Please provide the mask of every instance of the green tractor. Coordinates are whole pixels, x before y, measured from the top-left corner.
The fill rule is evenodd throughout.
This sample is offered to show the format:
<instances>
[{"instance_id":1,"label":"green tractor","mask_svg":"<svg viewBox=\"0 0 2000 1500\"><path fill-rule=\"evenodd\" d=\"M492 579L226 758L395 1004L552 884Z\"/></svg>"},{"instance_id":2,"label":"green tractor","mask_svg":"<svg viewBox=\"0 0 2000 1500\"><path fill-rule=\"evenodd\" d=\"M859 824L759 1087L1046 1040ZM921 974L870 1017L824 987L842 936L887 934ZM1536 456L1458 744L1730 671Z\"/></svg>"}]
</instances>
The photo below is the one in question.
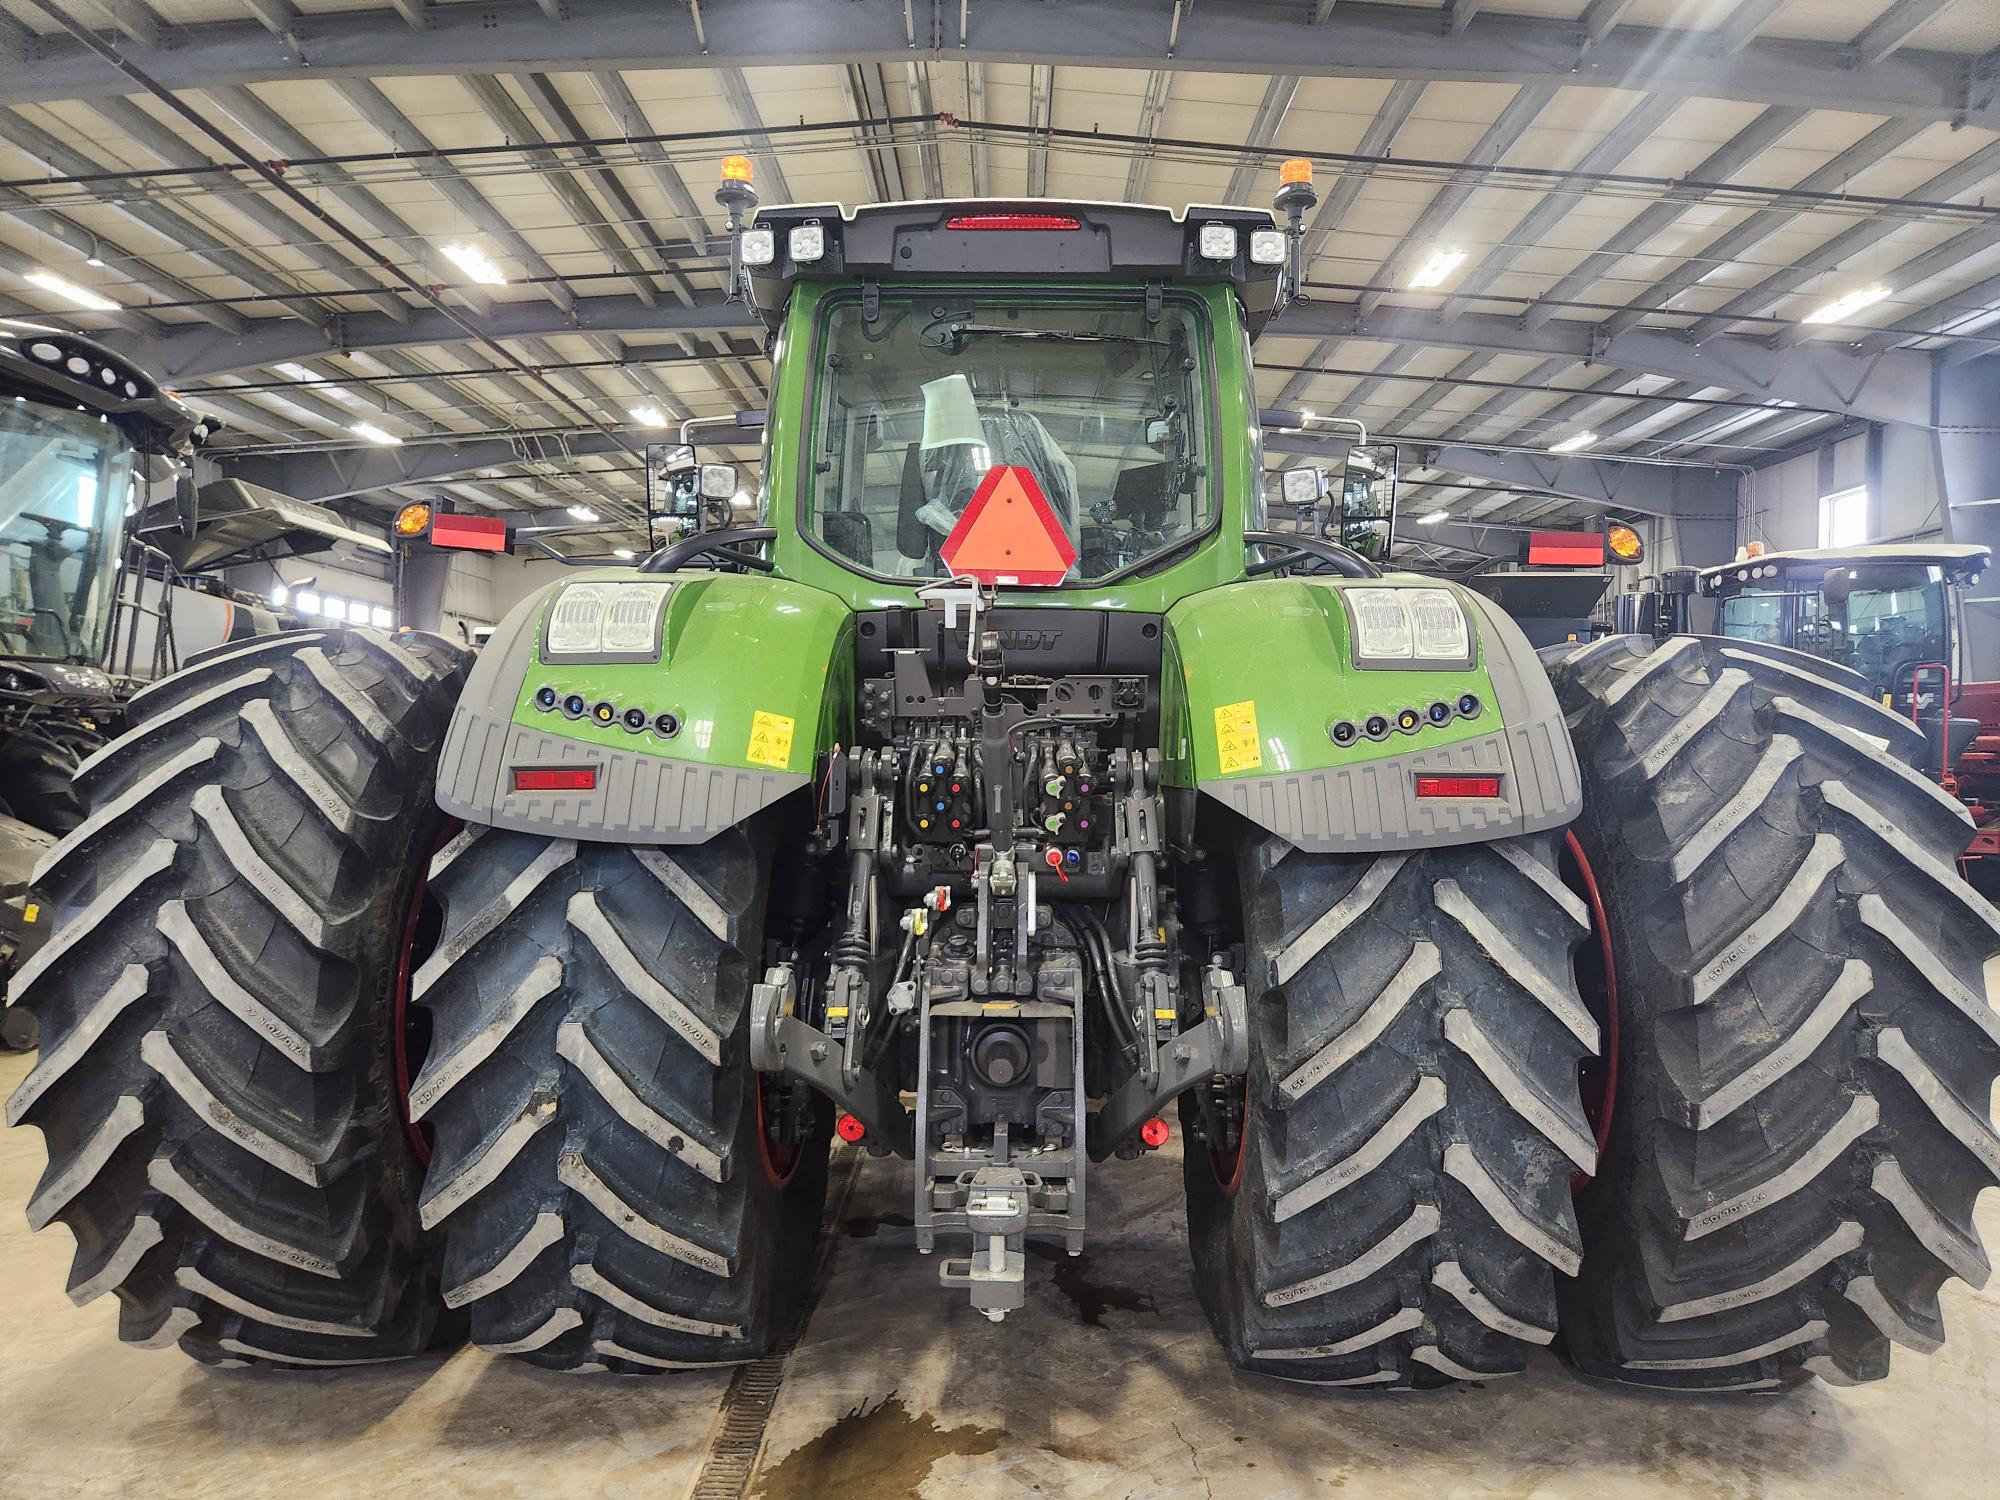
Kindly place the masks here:
<instances>
[{"instance_id":1,"label":"green tractor","mask_svg":"<svg viewBox=\"0 0 2000 1500\"><path fill-rule=\"evenodd\" d=\"M1987 1275L1971 1208L2000 1170L1987 1104L2000 1044L1989 988L2000 917L1953 874L1965 813L1920 774L1923 737L1823 660L1742 640L1621 636L1537 654L1492 602L1307 534L1264 531L1252 341L1285 306L1311 185L1287 180L1283 213L1031 201L752 208L747 172L726 170L734 281L768 328L775 373L755 517L729 510L636 565L579 572L515 608L476 659L426 634L314 630L225 650L139 695L132 730L81 771L89 814L40 872L63 925L14 986L48 1043L8 1108L49 1146L29 1219L75 1233L71 1297L118 1296L122 1336L219 1363L322 1367L388 1359L469 1338L548 1368L632 1373L744 1363L783 1345L807 1288L835 1145L910 1161L915 1248L937 1255L937 1291L1000 1321L1030 1294L1027 1245L1078 1255L1104 1230L1097 1177L1180 1136L1194 1282L1230 1359L1262 1375L1375 1390L1505 1376L1553 1341L1586 1373L1651 1386L1722 1391L1884 1375L1891 1346L1937 1348L1941 1283ZM732 494L719 463L689 493Z\"/></svg>"}]
</instances>

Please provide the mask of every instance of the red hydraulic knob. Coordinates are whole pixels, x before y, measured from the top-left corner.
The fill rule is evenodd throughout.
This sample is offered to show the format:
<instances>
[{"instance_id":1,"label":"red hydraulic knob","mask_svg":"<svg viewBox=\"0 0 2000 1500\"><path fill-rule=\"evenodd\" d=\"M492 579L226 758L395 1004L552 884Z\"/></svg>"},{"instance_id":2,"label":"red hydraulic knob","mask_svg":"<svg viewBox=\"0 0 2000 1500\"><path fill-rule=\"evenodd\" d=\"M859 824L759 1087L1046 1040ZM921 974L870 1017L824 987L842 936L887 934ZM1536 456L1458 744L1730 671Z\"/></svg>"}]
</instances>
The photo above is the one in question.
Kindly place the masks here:
<instances>
[{"instance_id":1,"label":"red hydraulic knob","mask_svg":"<svg viewBox=\"0 0 2000 1500\"><path fill-rule=\"evenodd\" d=\"M866 1127L859 1119L850 1113L844 1113L839 1118L836 1125L836 1131L842 1140L851 1143L859 1142L866 1135Z\"/></svg>"}]
</instances>

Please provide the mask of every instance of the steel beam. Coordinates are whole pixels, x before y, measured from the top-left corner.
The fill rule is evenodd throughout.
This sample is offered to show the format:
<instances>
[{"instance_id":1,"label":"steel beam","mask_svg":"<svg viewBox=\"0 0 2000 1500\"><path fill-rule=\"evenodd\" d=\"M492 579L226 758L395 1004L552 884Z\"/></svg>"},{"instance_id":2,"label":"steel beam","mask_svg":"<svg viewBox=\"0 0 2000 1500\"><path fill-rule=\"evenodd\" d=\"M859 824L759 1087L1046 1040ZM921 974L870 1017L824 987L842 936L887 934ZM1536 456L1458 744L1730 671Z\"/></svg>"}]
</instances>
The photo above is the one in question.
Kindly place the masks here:
<instances>
[{"instance_id":1,"label":"steel beam","mask_svg":"<svg viewBox=\"0 0 2000 1500\"><path fill-rule=\"evenodd\" d=\"M1959 0L1898 0L1891 7L1865 29L1843 52L1843 62L1854 69L1880 63L1903 45L1912 34L1955 4Z\"/></svg>"},{"instance_id":2,"label":"steel beam","mask_svg":"<svg viewBox=\"0 0 2000 1500\"><path fill-rule=\"evenodd\" d=\"M1687 210L1706 195L1691 191L1672 194L1662 201L1647 206L1598 250L1593 251L1558 281L1524 315L1531 328L1559 314L1561 303L1578 299L1612 271L1622 259L1635 253L1673 225ZM1694 180L1725 182L1782 139L1811 112L1800 107L1772 106L1707 157L1687 175Z\"/></svg>"},{"instance_id":3,"label":"steel beam","mask_svg":"<svg viewBox=\"0 0 2000 1500\"><path fill-rule=\"evenodd\" d=\"M1515 318L1468 313L1447 321L1426 308L1384 307L1363 325L1353 304L1305 303L1288 310L1266 337L1343 339L1557 357L1660 375L1848 415L1921 426L1931 421L1931 356L1901 349L1867 356L1855 349L1811 343L1776 351L1762 340L1722 337L1697 347L1675 332L1636 328L1606 340L1593 325L1562 319L1525 332ZM452 345L466 341L466 333L434 311L421 308L404 324L378 314L349 314L325 335L291 319L258 319L236 338L208 328L175 328L131 351L162 377L185 381L343 350ZM706 295L688 306L646 307L633 298L585 298L567 312L541 303L496 304L484 330L497 338L590 334L755 332L758 326L746 310Z\"/></svg>"},{"instance_id":4,"label":"steel beam","mask_svg":"<svg viewBox=\"0 0 2000 1500\"><path fill-rule=\"evenodd\" d=\"M1950 540L1989 546L2000 560L2000 445L1991 434L1996 412L2000 412L2000 356L1991 355L1945 368L1940 377L1938 417L1940 430L1933 435L1935 462ZM2000 567L1992 568L1967 592L1965 628L1969 672L1974 681L2000 679Z\"/></svg>"},{"instance_id":5,"label":"steel beam","mask_svg":"<svg viewBox=\"0 0 2000 1500\"><path fill-rule=\"evenodd\" d=\"M1475 194L1481 181L1476 174L1449 181L1439 188L1391 253L1384 259L1378 281L1399 286L1429 250L1455 214ZM1520 88L1465 157L1469 167L1499 164L1560 90L1554 85L1539 85ZM1363 293L1358 301L1363 317L1381 307L1388 294L1380 290Z\"/></svg>"},{"instance_id":6,"label":"steel beam","mask_svg":"<svg viewBox=\"0 0 2000 1500\"><path fill-rule=\"evenodd\" d=\"M186 382L213 375L339 351L444 346L466 343L469 335L434 309L420 309L404 324L375 313L346 316L324 333L290 319L254 319L245 334L233 337L212 329L176 329L131 351L147 370L164 379ZM713 296L698 299L693 306L665 305L649 308L631 297L580 299L568 312L545 302L498 303L482 324L484 332L499 339L598 332L607 334L759 331L753 317L739 305L726 305Z\"/></svg>"},{"instance_id":7,"label":"steel beam","mask_svg":"<svg viewBox=\"0 0 2000 1500\"><path fill-rule=\"evenodd\" d=\"M290 298L299 287L229 246L185 212L143 199L123 201L115 210L257 291ZM54 171L67 175L82 175L103 170L103 163L61 140L17 114L0 109L0 136ZM317 302L299 300L286 302L301 319L330 326L333 315Z\"/></svg>"},{"instance_id":8,"label":"steel beam","mask_svg":"<svg viewBox=\"0 0 2000 1500\"><path fill-rule=\"evenodd\" d=\"M1697 250L1685 256L1673 271L1631 299L1634 307L1669 307L1684 292L1700 284L1714 268L1742 258L1750 249L1800 216L1797 207L1765 208L1749 215ZM1794 185L1797 189L1811 191L1841 191L1856 177L1876 166L1928 126L1909 120L1888 120ZM1613 314L1606 323L1614 332L1637 324L1645 314L1628 310ZM1888 220L1899 228L1904 221Z\"/></svg>"},{"instance_id":9,"label":"steel beam","mask_svg":"<svg viewBox=\"0 0 2000 1500\"><path fill-rule=\"evenodd\" d=\"M1580 58L1588 33L1575 22L1483 11L1456 35L1441 27L1435 7L1372 5L1336 6L1321 25L1301 26L1289 7L1215 1L1184 8L1171 57L1176 70L1598 87L1820 108L1836 75L1841 107L1860 113L1964 122L1985 129L2000 128L2000 99L1968 89L1965 55L1910 47L1843 71L1847 46L1766 36L1718 56L1712 34L1622 26L1599 35ZM552 19L536 0L496 0L491 4L428 8L421 31L383 8L316 14L294 48L255 20L180 25L158 47L129 42L131 59L174 90L297 77L302 67L321 77L427 76L518 71L708 69L857 62L905 63L912 51L900 0L746 0L702 10L702 36L689 9L652 0L600 0L565 20ZM968 61L1152 68L1159 64L1161 7L1156 0L1105 0L1087 5L1049 6L1037 0L983 0L971 10L962 49L939 37L937 55ZM123 77L70 39L49 38L32 61L0 58L0 98L25 104L127 91Z\"/></svg>"},{"instance_id":10,"label":"steel beam","mask_svg":"<svg viewBox=\"0 0 2000 1500\"><path fill-rule=\"evenodd\" d=\"M1913 425L1929 424L1933 372L1929 356L1898 350L1870 358L1850 349L1812 344L1774 351L1763 340L1719 337L1697 347L1677 332L1635 328L1605 339L1595 325L1558 319L1525 331L1517 319L1488 314L1467 314L1445 321L1429 309L1387 306L1363 324L1352 304L1312 303L1293 307L1271 326L1265 337L1333 337L1555 357L1655 374L1850 415Z\"/></svg>"}]
</instances>

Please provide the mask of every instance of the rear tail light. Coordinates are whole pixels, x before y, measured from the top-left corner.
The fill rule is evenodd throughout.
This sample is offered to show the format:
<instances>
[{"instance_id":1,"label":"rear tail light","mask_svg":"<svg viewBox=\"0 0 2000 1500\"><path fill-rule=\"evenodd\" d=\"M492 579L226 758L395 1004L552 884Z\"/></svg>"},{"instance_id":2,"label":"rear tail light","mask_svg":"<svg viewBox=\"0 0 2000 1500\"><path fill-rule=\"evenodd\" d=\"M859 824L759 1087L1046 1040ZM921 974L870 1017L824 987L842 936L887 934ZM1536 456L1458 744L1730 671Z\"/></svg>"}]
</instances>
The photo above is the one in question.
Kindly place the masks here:
<instances>
[{"instance_id":1,"label":"rear tail light","mask_svg":"<svg viewBox=\"0 0 2000 1500\"><path fill-rule=\"evenodd\" d=\"M594 791L597 784L597 770L593 765L584 767L535 769L515 768L512 773L514 791L519 792L556 791Z\"/></svg>"},{"instance_id":2,"label":"rear tail light","mask_svg":"<svg viewBox=\"0 0 2000 1500\"><path fill-rule=\"evenodd\" d=\"M1076 230L1081 227L1079 220L1072 216L1033 212L996 212L955 215L948 220L946 228L954 230L1014 230L1047 231Z\"/></svg>"},{"instance_id":3,"label":"rear tail light","mask_svg":"<svg viewBox=\"0 0 2000 1500\"><path fill-rule=\"evenodd\" d=\"M430 541L435 547L500 552L507 550L506 522L502 518L443 512L437 512L430 518Z\"/></svg>"},{"instance_id":4,"label":"rear tail light","mask_svg":"<svg viewBox=\"0 0 2000 1500\"><path fill-rule=\"evenodd\" d=\"M1496 776L1452 776L1418 775L1415 781L1415 794L1420 798L1497 798L1500 794L1500 778Z\"/></svg>"}]
</instances>

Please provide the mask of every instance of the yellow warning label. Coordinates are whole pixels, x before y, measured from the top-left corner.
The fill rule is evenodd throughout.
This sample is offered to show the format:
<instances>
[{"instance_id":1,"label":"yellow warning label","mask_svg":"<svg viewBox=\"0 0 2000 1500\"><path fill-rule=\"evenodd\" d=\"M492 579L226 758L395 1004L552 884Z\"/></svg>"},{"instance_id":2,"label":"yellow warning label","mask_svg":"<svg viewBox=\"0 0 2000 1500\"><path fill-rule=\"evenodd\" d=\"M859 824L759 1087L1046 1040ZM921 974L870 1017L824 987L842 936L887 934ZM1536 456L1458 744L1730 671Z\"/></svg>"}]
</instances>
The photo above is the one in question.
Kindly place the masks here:
<instances>
[{"instance_id":1,"label":"yellow warning label","mask_svg":"<svg viewBox=\"0 0 2000 1500\"><path fill-rule=\"evenodd\" d=\"M23 912L24 923L33 924L38 921L40 908L37 903L30 902L24 905Z\"/></svg>"},{"instance_id":2,"label":"yellow warning label","mask_svg":"<svg viewBox=\"0 0 2000 1500\"><path fill-rule=\"evenodd\" d=\"M1224 775L1260 767L1262 760L1254 699L1217 707L1214 712L1218 748L1219 770Z\"/></svg>"},{"instance_id":3,"label":"yellow warning label","mask_svg":"<svg viewBox=\"0 0 2000 1500\"><path fill-rule=\"evenodd\" d=\"M794 718L756 710L753 718L746 756L750 762L780 770L788 769L795 726Z\"/></svg>"}]
</instances>

